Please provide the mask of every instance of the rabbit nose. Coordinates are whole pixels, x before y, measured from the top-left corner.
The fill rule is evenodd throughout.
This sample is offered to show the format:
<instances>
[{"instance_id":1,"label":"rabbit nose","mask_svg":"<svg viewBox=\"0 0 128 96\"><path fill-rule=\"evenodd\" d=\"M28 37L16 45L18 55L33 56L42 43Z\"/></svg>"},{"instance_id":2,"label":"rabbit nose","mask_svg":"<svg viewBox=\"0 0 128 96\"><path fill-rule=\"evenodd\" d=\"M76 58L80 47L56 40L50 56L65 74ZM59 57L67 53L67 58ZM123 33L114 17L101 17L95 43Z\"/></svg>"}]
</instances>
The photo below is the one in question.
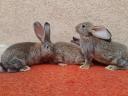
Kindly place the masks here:
<instances>
[{"instance_id":1,"label":"rabbit nose","mask_svg":"<svg viewBox=\"0 0 128 96\"><path fill-rule=\"evenodd\" d=\"M85 28L85 25L82 25L82 28Z\"/></svg>"}]
</instances>

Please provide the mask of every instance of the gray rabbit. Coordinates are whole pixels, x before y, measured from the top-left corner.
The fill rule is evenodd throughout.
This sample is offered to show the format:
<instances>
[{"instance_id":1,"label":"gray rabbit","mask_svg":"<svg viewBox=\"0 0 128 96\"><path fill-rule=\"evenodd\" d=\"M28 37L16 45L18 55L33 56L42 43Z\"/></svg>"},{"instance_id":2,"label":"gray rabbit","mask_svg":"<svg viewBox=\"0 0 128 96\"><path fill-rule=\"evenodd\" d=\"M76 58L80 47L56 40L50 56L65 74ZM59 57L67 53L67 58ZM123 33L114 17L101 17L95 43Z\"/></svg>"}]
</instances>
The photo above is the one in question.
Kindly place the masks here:
<instances>
[{"instance_id":1,"label":"gray rabbit","mask_svg":"<svg viewBox=\"0 0 128 96\"><path fill-rule=\"evenodd\" d=\"M109 30L102 26L94 26L92 23L88 22L84 22L79 24L76 26L76 31L80 36L80 40L77 38L73 37L73 40L70 42L76 43L78 45L80 44L81 49L83 54L84 54L85 62L81 67L81 68L85 68L88 69L92 63L92 61L93 59L100 62L105 64L107 65L109 65L105 68L111 70L128 69L128 50L126 46L122 44L115 42L111 41L111 32L110 34Z\"/></svg>"},{"instance_id":2,"label":"gray rabbit","mask_svg":"<svg viewBox=\"0 0 128 96\"><path fill-rule=\"evenodd\" d=\"M53 45L54 61L53 62L60 65L64 66L68 64L83 64L84 63L84 59L83 55L79 46L75 44L66 42L55 42L57 43L52 43ZM47 23L45 27L46 28L48 29L45 29L46 34L47 32L50 33L50 25L47 21Z\"/></svg>"},{"instance_id":3,"label":"gray rabbit","mask_svg":"<svg viewBox=\"0 0 128 96\"><path fill-rule=\"evenodd\" d=\"M44 30L48 28L43 28L43 26L38 22L36 22L32 25L34 25L34 30L36 35L41 42L40 43L36 42L27 42L19 43L12 45L6 49L4 53L2 54L0 66L0 71L2 72L6 71L7 72L14 72L25 71L30 70L30 66L34 64L47 63L51 63L51 62L53 58L53 45L50 40L49 37L50 33L46 32L48 33L45 34Z\"/></svg>"}]
</instances>

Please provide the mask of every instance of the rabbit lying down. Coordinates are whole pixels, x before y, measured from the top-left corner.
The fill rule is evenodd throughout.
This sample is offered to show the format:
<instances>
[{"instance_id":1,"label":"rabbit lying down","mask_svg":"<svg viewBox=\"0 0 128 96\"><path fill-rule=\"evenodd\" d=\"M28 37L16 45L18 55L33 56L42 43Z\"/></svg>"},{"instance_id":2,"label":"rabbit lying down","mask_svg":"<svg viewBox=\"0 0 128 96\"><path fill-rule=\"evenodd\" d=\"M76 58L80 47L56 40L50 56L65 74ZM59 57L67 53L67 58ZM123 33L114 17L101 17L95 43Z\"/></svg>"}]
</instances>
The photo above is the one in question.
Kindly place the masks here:
<instances>
[{"instance_id":1,"label":"rabbit lying down","mask_svg":"<svg viewBox=\"0 0 128 96\"><path fill-rule=\"evenodd\" d=\"M39 43L37 42L27 42L19 43L12 45L5 50L1 57L0 70L2 72L6 71L7 72L14 72L25 71L30 70L30 66L35 64L46 63L52 63L50 62L53 57L52 54L53 56L53 51L51 50L53 50L51 46L53 46L50 42L50 40L48 40L49 34L50 33L45 34L43 26L38 22L35 22L34 25L34 30L36 35L40 41Z\"/></svg>"},{"instance_id":2,"label":"rabbit lying down","mask_svg":"<svg viewBox=\"0 0 128 96\"><path fill-rule=\"evenodd\" d=\"M73 40L70 42L76 43L74 44L80 45L83 55L84 53L85 62L87 62L80 67L88 69L92 63L92 61L93 59L97 61L105 64L109 66L105 67L106 69L113 70L119 70L128 69L128 49L125 45L115 42L111 41L111 34L105 27L101 26L94 26L92 23L88 22L84 22L79 24L76 26L76 32L80 35L80 39L73 37Z\"/></svg>"}]
</instances>

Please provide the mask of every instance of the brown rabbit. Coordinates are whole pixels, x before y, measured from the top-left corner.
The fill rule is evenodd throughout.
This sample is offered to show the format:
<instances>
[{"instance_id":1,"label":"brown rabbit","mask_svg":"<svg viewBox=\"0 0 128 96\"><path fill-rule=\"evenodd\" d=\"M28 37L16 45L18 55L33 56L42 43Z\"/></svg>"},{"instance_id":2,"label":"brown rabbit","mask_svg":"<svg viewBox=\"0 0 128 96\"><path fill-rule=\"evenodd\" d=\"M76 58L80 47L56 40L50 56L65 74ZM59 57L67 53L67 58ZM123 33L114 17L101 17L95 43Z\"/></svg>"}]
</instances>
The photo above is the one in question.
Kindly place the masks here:
<instances>
[{"instance_id":1,"label":"brown rabbit","mask_svg":"<svg viewBox=\"0 0 128 96\"><path fill-rule=\"evenodd\" d=\"M54 50L54 61L53 62L63 66L63 65L70 64L83 64L84 62L83 54L82 53L80 47L75 44L70 43L66 42L55 42L57 43L53 43L53 48L54 46L53 50L54 48L53 52ZM44 30L48 30L46 32L50 33L50 24L47 22L46 28L48 28Z\"/></svg>"},{"instance_id":2,"label":"brown rabbit","mask_svg":"<svg viewBox=\"0 0 128 96\"><path fill-rule=\"evenodd\" d=\"M80 41L79 39L74 37L72 41L74 43L79 44L80 42L80 46L82 50L82 54L83 53L85 58L86 64L83 65L82 68L89 68L92 62L92 59L94 59L98 61L107 65L106 69L113 70L124 69L128 69L128 50L126 46L122 44L115 42L111 41L111 34L105 27L99 26L94 26L92 23L88 22L83 22L85 23L81 23L76 26L76 30L77 32L80 36Z\"/></svg>"},{"instance_id":3,"label":"brown rabbit","mask_svg":"<svg viewBox=\"0 0 128 96\"><path fill-rule=\"evenodd\" d=\"M34 42L28 42L18 43L13 45L6 49L6 51L2 54L0 67L0 71L12 72L25 71L30 70L30 66L34 64L46 63L50 63L50 60L53 59L53 48L52 50L53 43L52 45L49 37L50 33L46 32L48 33L45 34L43 27L39 22L35 22L34 25L34 30L36 35L41 42L42 43Z\"/></svg>"}]
</instances>

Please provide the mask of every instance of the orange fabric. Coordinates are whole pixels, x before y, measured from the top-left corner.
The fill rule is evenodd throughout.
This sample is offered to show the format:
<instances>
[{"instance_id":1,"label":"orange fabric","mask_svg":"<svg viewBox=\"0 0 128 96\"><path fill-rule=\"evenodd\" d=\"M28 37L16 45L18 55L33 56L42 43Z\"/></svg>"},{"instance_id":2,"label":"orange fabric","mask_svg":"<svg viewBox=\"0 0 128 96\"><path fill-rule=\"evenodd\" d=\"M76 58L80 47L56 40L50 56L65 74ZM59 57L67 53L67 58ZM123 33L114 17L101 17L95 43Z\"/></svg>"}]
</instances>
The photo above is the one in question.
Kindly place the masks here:
<instances>
[{"instance_id":1,"label":"orange fabric","mask_svg":"<svg viewBox=\"0 0 128 96\"><path fill-rule=\"evenodd\" d=\"M75 65L69 65L65 67L61 67L57 65L51 65L43 64L45 65L41 65L33 66L31 70L27 72L13 73L0 73L0 96L128 96L128 71L124 70L116 71L109 71L103 68L105 67L102 66L93 66L88 70L83 70L79 69L79 66Z\"/></svg>"}]
</instances>

